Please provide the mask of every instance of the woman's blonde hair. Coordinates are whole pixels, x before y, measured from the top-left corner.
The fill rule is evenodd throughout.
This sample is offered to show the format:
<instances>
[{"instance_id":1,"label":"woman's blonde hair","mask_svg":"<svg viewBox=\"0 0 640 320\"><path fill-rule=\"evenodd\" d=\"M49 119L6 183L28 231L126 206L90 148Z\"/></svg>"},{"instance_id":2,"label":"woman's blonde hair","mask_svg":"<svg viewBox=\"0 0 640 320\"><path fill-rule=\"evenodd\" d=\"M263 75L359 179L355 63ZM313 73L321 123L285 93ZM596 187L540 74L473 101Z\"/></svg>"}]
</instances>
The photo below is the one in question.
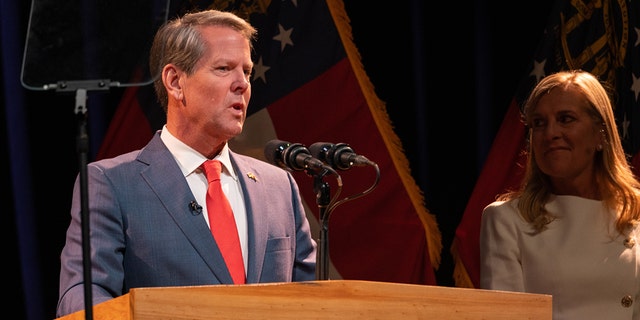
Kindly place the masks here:
<instances>
[{"instance_id":1,"label":"woman's blonde hair","mask_svg":"<svg viewBox=\"0 0 640 320\"><path fill-rule=\"evenodd\" d=\"M606 87L592 74L581 70L560 71L542 79L534 88L525 102L523 110L523 121L529 125L531 115L540 99L554 89L558 88L562 89L571 88L582 94L588 102L588 113L594 118L595 127L603 136L602 150L595 153L594 163L597 184L604 205L618 211L618 217L616 223L616 230L623 235L628 226L635 223L640 217L639 209L638 192L640 185L630 167L619 136L611 100ZM551 197L549 177L541 171L538 165L534 160L534 150L529 142L527 164L522 185L520 190L502 195L497 199L504 200L519 198L518 207L523 218L532 225L536 232L542 231L554 218L544 207ZM530 143L532 136L532 128L528 125L528 137Z\"/></svg>"}]
</instances>

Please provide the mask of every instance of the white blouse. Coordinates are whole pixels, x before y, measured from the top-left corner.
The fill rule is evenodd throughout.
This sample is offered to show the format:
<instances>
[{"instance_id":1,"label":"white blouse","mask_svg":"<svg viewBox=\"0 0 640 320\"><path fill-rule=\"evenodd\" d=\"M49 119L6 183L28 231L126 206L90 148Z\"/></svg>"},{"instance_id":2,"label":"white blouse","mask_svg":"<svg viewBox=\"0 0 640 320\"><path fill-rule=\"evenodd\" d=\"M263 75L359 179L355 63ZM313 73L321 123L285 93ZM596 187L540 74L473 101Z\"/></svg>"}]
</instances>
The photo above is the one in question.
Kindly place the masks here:
<instances>
[{"instance_id":1,"label":"white blouse","mask_svg":"<svg viewBox=\"0 0 640 320\"><path fill-rule=\"evenodd\" d=\"M627 236L620 236L615 229L615 213L603 207L602 202L573 196L554 196L546 207L557 219L550 223L547 229L535 235L532 228L519 214L516 200L492 203L484 209L481 221L480 244L480 288L487 289L546 294L552 294L553 319L640 319L640 284L639 280L640 262L637 258L640 246L637 242L638 228L629 231Z\"/></svg>"}]
</instances>

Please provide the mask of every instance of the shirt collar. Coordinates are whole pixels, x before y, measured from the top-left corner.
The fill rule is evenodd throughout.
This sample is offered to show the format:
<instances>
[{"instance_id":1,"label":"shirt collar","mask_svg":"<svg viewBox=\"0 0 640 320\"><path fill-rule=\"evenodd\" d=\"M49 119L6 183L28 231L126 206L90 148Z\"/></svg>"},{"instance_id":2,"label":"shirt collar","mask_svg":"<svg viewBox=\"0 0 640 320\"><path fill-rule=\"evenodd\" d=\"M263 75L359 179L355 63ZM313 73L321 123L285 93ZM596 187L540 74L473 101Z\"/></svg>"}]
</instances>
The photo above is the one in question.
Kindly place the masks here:
<instances>
[{"instance_id":1,"label":"shirt collar","mask_svg":"<svg viewBox=\"0 0 640 320\"><path fill-rule=\"evenodd\" d=\"M161 138L162 140L176 160L184 176L186 176L196 171L207 158L198 152L175 137L167 130L166 125L164 125L161 132ZM223 172L227 172L232 178L237 179L237 176L231 164L228 143L225 143L224 147L218 155L214 158L220 161L223 166Z\"/></svg>"}]
</instances>

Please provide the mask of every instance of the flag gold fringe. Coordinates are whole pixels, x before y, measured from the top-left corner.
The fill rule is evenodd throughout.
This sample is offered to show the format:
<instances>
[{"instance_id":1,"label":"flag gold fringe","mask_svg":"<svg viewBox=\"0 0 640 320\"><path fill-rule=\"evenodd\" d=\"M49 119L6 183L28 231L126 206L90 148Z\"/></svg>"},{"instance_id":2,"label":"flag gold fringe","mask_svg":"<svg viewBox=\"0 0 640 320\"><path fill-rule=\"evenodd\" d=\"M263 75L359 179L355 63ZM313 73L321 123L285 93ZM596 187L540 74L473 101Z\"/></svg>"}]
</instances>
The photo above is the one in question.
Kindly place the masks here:
<instances>
[{"instance_id":1,"label":"flag gold fringe","mask_svg":"<svg viewBox=\"0 0 640 320\"><path fill-rule=\"evenodd\" d=\"M454 261L454 267L453 276L454 282L456 287L467 288L475 288L475 287L471 280L460 256L457 247L456 243L454 242L451 247L450 251Z\"/></svg>"},{"instance_id":2,"label":"flag gold fringe","mask_svg":"<svg viewBox=\"0 0 640 320\"><path fill-rule=\"evenodd\" d=\"M346 52L377 126L380 131L397 171L424 226L426 233L429 255L432 267L437 270L440 264L442 247L441 236L436 219L425 207L423 194L410 173L409 162L405 155L399 138L394 131L384 103L378 98L361 62L361 57L353 41L350 21L346 13L343 0L327 0L328 6L334 20Z\"/></svg>"}]
</instances>

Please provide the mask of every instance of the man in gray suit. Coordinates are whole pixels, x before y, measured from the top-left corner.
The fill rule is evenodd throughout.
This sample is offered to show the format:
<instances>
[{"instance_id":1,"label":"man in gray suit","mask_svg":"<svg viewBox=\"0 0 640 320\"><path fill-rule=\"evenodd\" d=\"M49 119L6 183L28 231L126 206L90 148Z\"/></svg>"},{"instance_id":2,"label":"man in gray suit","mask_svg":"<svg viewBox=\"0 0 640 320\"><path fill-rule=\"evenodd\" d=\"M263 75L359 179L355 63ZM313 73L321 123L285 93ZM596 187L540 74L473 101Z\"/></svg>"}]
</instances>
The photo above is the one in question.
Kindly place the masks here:
<instances>
[{"instance_id":1,"label":"man in gray suit","mask_svg":"<svg viewBox=\"0 0 640 320\"><path fill-rule=\"evenodd\" d=\"M316 244L312 238L297 185L290 173L271 164L230 151L228 141L242 132L251 93L250 78L253 67L251 56L252 44L257 32L248 22L228 12L209 10L190 14L168 22L158 30L151 49L150 64L152 74L158 76L154 84L159 101L167 114L167 122L143 149L92 163L87 166L93 304L99 303L127 293L131 288L140 287L233 284L232 279L216 242L210 231L206 205L207 180L200 167L206 159L220 159L223 169L221 181L234 213L241 245L247 283L306 281L315 279L316 259ZM76 180L71 211L71 221L61 255L60 293L57 310L57 317L84 309L84 297L80 182Z\"/></svg>"}]
</instances>

